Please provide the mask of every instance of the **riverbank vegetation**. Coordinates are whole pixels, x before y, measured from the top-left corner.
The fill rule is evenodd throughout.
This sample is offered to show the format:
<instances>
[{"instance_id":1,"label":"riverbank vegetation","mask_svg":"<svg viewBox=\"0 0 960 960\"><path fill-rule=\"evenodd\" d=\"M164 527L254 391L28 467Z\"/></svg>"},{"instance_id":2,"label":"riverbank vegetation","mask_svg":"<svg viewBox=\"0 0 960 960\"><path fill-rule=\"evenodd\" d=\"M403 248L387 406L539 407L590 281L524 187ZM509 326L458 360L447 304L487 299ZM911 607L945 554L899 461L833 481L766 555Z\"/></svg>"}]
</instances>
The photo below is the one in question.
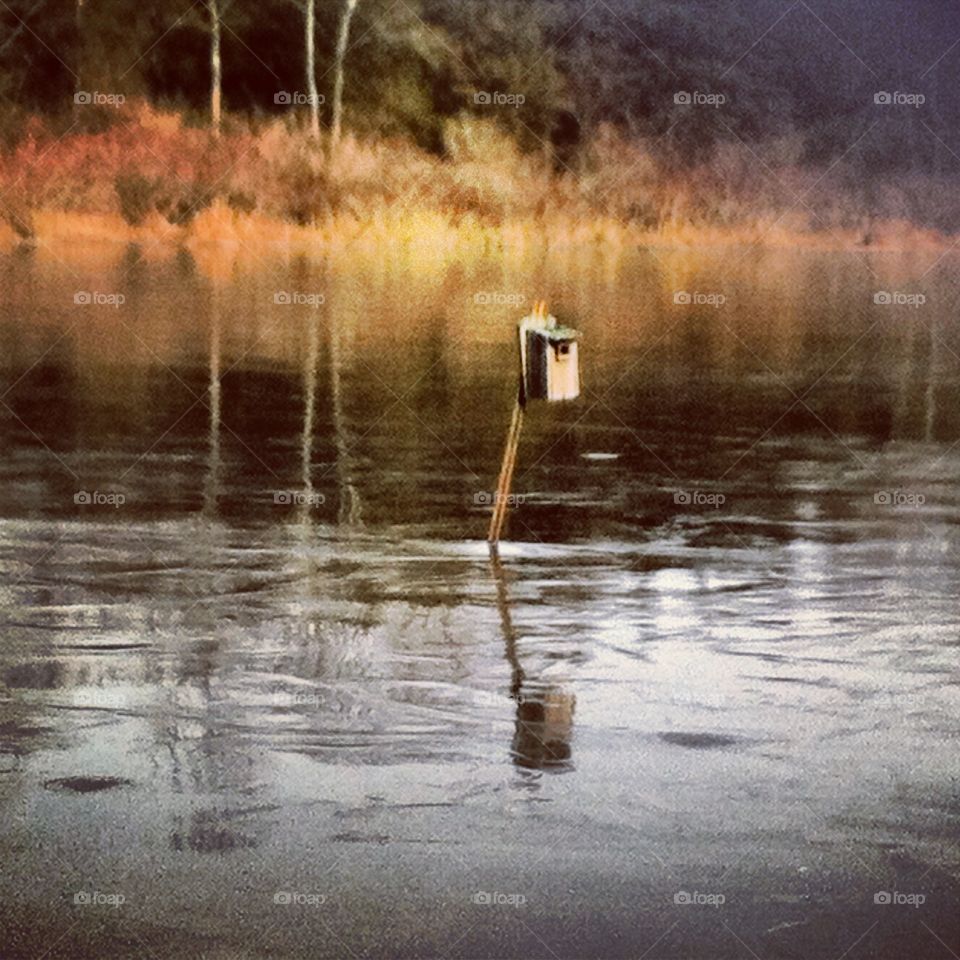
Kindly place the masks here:
<instances>
[{"instance_id":1,"label":"riverbank vegetation","mask_svg":"<svg viewBox=\"0 0 960 960\"><path fill-rule=\"evenodd\" d=\"M571 0L462 4L447 0L300 2L207 0L191 5L170 0L82 0L53 9L36 0L18 0L0 15L9 29L0 44L0 214L9 243L34 243L52 232L177 241L231 233L250 242L286 227L315 231L330 242L415 235L418 230L474 234L491 243L517 233L553 243L756 242L881 247L944 242L960 227L953 148L943 122L955 113L955 96L935 96L958 69L946 55L912 102L877 103L879 77L863 71L845 48L859 38L857 58L879 63L889 39L857 35L854 20L823 23L760 0L735 4L721 14L703 2L587 5ZM912 40L931 39L945 26L932 15L911 20Z\"/></svg>"}]
</instances>

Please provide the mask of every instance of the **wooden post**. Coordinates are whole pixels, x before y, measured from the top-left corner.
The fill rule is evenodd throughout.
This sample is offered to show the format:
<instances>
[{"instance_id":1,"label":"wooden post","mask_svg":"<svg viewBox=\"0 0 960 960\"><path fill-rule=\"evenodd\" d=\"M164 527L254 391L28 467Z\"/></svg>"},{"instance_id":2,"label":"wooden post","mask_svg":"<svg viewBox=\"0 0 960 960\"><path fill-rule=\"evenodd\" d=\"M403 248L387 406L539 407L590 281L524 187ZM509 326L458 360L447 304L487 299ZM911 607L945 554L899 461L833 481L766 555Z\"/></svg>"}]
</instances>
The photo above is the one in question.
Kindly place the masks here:
<instances>
[{"instance_id":1,"label":"wooden post","mask_svg":"<svg viewBox=\"0 0 960 960\"><path fill-rule=\"evenodd\" d=\"M492 555L496 555L498 542L505 522L516 459L526 403L525 372L525 354L526 350L525 337L526 329L522 321L518 326L519 369L518 391L507 435L501 467L494 499L493 512L488 533L488 541Z\"/></svg>"},{"instance_id":2,"label":"wooden post","mask_svg":"<svg viewBox=\"0 0 960 960\"><path fill-rule=\"evenodd\" d=\"M211 42L210 49L211 83L211 123L214 136L220 137L221 126L222 80L221 49L221 11L217 0L206 0L210 17Z\"/></svg>"},{"instance_id":3,"label":"wooden post","mask_svg":"<svg viewBox=\"0 0 960 960\"><path fill-rule=\"evenodd\" d=\"M523 390L521 385L514 408L507 436L501 468L494 499L494 505L487 539L491 549L495 554L506 516L509 494L511 489L524 413Z\"/></svg>"}]
</instances>

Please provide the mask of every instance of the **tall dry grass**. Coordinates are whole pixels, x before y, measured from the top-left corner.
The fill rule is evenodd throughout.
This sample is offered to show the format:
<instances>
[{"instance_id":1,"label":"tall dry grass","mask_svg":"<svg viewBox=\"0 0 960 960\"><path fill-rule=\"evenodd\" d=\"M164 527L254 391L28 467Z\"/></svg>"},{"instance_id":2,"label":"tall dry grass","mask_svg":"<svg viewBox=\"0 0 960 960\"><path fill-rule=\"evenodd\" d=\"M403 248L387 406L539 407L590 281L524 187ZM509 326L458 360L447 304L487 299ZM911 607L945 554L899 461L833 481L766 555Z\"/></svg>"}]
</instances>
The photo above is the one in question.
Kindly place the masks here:
<instances>
[{"instance_id":1,"label":"tall dry grass","mask_svg":"<svg viewBox=\"0 0 960 960\"><path fill-rule=\"evenodd\" d=\"M887 246L939 242L937 234L921 227L936 215L960 217L960 199L946 212L942 186L925 179L879 185L835 177L800 165L788 144L767 145L768 164L756 151L736 144L719 148L710 162L693 168L673 162L658 145L626 140L612 128L602 128L582 152L576 170L556 169L542 154L525 154L494 123L463 117L446 122L444 157L426 153L405 140L360 141L347 136L333 158L288 121L229 119L222 138L184 124L179 114L159 111L141 101L119 108L104 129L58 135L36 118L30 118L0 157L0 242L8 245L38 236L77 234L108 240L136 240L155 245L220 243L370 248L444 259L467 250L522 250L534 245L574 248L596 243L616 250L638 243L750 243Z\"/></svg>"}]
</instances>

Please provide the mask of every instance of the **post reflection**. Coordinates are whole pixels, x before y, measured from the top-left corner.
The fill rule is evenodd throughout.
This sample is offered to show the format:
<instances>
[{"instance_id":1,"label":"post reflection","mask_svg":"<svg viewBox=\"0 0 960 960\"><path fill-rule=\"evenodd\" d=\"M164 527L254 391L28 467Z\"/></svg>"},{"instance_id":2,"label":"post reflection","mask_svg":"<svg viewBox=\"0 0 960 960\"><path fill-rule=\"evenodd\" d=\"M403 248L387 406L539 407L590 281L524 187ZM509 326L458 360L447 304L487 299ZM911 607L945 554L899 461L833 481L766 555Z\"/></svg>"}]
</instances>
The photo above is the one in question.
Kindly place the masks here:
<instances>
[{"instance_id":1,"label":"post reflection","mask_svg":"<svg viewBox=\"0 0 960 960\"><path fill-rule=\"evenodd\" d=\"M511 670L510 696L517 706L511 750L513 762L519 768L530 770L560 770L572 767L571 745L575 696L557 684L541 682L530 678L520 662L517 647L517 634L513 624L505 571L496 551L491 551L491 565L497 592L497 600L505 646L505 655Z\"/></svg>"}]
</instances>

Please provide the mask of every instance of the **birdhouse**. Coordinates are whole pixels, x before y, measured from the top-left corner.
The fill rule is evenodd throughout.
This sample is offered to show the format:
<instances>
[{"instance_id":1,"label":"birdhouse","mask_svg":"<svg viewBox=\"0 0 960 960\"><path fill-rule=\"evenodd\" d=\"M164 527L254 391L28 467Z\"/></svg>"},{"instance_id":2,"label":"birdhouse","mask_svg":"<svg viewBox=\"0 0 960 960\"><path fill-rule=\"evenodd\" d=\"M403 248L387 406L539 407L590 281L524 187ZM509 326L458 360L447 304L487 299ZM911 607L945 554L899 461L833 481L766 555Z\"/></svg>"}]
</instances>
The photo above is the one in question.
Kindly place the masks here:
<instances>
[{"instance_id":1,"label":"birdhouse","mask_svg":"<svg viewBox=\"0 0 960 960\"><path fill-rule=\"evenodd\" d=\"M545 305L541 302L535 306L533 313L520 322L520 343L525 399L540 399L552 401L571 400L579 397L580 387L578 349L579 331L559 325L555 317L547 315Z\"/></svg>"},{"instance_id":2,"label":"birdhouse","mask_svg":"<svg viewBox=\"0 0 960 960\"><path fill-rule=\"evenodd\" d=\"M488 535L492 555L496 556L497 545L504 525L526 402L532 398L552 401L571 400L579 396L580 386L577 341L580 335L576 330L559 326L555 317L547 313L545 302L539 301L531 313L520 321L518 327L520 370L518 392L504 450Z\"/></svg>"}]
</instances>

